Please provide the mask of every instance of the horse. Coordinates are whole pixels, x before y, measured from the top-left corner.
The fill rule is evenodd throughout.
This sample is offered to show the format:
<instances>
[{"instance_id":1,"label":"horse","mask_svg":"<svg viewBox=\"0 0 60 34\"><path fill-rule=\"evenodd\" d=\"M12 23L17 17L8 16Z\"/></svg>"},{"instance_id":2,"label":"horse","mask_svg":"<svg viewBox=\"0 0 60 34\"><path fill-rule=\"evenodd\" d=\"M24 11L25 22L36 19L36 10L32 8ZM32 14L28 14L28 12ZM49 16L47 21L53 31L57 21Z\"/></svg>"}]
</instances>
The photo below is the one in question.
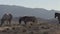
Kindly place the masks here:
<instances>
[{"instance_id":1,"label":"horse","mask_svg":"<svg viewBox=\"0 0 60 34\"><path fill-rule=\"evenodd\" d=\"M34 22L32 23L36 22L37 22L37 21L36 17L32 16L24 16L22 17L19 18L19 23L20 25L23 20L25 24L28 22Z\"/></svg>"},{"instance_id":2,"label":"horse","mask_svg":"<svg viewBox=\"0 0 60 34\"><path fill-rule=\"evenodd\" d=\"M60 25L60 13L55 13L55 19L57 17Z\"/></svg>"},{"instance_id":3,"label":"horse","mask_svg":"<svg viewBox=\"0 0 60 34\"><path fill-rule=\"evenodd\" d=\"M11 25L12 15L13 14L4 14L1 19L1 23L0 26L2 26L5 21Z\"/></svg>"}]
</instances>

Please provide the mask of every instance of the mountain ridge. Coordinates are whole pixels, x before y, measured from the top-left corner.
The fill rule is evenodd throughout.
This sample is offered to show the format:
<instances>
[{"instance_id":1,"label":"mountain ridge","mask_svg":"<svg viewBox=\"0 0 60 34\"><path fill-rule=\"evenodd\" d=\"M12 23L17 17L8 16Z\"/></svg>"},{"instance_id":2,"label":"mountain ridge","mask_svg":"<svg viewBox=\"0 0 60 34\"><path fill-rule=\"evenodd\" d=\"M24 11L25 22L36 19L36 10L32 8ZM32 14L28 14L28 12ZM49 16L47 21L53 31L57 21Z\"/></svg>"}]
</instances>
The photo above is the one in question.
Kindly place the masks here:
<instances>
[{"instance_id":1,"label":"mountain ridge","mask_svg":"<svg viewBox=\"0 0 60 34\"><path fill-rule=\"evenodd\" d=\"M43 8L28 8L21 6L9 5L0 5L0 16L2 17L3 14L7 12L11 12L9 13L13 14L14 17L25 16L25 15L29 16L33 16L40 17L46 19L54 18L54 13L59 11L53 10L47 10Z\"/></svg>"}]
</instances>

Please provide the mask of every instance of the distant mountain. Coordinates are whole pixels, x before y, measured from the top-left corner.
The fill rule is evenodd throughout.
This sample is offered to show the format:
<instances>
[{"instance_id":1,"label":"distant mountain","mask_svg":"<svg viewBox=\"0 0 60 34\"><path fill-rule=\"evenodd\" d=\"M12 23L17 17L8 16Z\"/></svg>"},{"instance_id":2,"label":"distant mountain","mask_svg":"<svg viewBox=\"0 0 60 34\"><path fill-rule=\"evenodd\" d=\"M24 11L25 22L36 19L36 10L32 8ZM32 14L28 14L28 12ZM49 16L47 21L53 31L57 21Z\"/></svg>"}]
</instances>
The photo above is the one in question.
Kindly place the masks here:
<instances>
[{"instance_id":1,"label":"distant mountain","mask_svg":"<svg viewBox=\"0 0 60 34\"><path fill-rule=\"evenodd\" d=\"M50 18L54 18L54 13L58 11L54 10L48 10L41 8L27 8L25 7L12 5L13 6L9 5L0 5L0 17L2 17L2 15L6 12L11 12L11 15L12 13L14 17L25 16L25 15L29 16L33 16L40 17L46 19Z\"/></svg>"}]
</instances>

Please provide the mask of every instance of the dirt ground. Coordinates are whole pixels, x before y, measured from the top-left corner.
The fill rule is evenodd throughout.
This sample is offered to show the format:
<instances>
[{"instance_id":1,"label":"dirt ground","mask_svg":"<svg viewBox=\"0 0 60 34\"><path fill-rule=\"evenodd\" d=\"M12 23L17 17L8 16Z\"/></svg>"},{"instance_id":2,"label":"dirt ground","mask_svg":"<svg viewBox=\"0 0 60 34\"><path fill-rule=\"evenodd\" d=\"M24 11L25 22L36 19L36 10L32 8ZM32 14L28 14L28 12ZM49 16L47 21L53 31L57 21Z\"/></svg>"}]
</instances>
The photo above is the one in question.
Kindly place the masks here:
<instances>
[{"instance_id":1,"label":"dirt ground","mask_svg":"<svg viewBox=\"0 0 60 34\"><path fill-rule=\"evenodd\" d=\"M38 23L31 23L24 25L26 24L17 25L19 24L12 24L11 26L7 25L5 25L1 27L0 28L0 34L60 34L60 24L51 24L47 22L40 22Z\"/></svg>"}]
</instances>

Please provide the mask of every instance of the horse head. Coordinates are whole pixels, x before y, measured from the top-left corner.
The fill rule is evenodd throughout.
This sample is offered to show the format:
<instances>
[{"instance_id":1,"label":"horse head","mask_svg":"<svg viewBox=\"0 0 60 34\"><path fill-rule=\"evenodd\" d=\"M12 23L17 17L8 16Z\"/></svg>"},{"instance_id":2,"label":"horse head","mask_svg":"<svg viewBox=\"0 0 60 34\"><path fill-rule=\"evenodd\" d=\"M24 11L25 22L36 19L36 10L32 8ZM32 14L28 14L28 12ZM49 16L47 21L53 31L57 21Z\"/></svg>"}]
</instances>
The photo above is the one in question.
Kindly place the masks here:
<instances>
[{"instance_id":1,"label":"horse head","mask_svg":"<svg viewBox=\"0 0 60 34\"><path fill-rule=\"evenodd\" d=\"M55 18L58 17L59 13L55 13Z\"/></svg>"}]
</instances>

